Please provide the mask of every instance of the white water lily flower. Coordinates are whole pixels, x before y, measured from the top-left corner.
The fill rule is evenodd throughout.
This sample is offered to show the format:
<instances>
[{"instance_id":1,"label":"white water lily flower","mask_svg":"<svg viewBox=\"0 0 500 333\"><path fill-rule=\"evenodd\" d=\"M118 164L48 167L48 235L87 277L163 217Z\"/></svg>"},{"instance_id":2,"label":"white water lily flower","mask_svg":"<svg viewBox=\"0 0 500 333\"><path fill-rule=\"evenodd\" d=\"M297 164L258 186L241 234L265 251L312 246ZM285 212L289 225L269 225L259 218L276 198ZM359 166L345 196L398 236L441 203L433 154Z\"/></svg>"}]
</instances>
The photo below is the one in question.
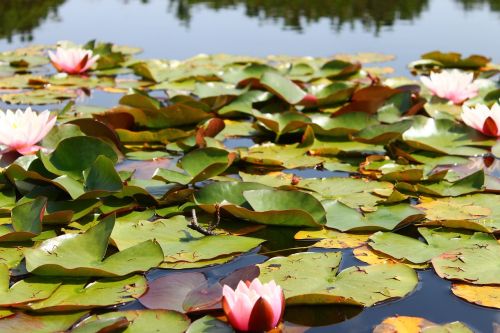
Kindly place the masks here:
<instances>
[{"instance_id":1,"label":"white water lily flower","mask_svg":"<svg viewBox=\"0 0 500 333\"><path fill-rule=\"evenodd\" d=\"M0 110L0 144L8 148L2 152L12 151L16 151L23 155L32 154L40 149L36 144L46 136L56 123L56 116L52 116L48 110L39 113L35 112L28 108L24 111L19 109L15 112L11 110L3 111Z\"/></svg>"},{"instance_id":2,"label":"white water lily flower","mask_svg":"<svg viewBox=\"0 0 500 333\"><path fill-rule=\"evenodd\" d=\"M478 86L474 79L473 73L467 73L455 69L450 71L443 71L440 73L431 73L429 77L421 77L422 83L431 91L433 95L449 100L455 104L461 104L466 100L474 97L478 95Z\"/></svg>"}]
</instances>

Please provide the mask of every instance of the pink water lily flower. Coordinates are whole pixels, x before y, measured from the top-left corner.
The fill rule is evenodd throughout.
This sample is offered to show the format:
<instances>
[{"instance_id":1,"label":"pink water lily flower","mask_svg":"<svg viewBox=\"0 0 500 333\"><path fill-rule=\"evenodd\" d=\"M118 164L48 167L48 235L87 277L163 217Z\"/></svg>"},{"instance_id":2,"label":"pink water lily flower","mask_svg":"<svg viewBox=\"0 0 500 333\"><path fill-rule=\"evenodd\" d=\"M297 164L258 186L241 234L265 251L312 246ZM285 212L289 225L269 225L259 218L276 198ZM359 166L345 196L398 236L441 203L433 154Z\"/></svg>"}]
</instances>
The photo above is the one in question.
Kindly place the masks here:
<instances>
[{"instance_id":1,"label":"pink water lily flower","mask_svg":"<svg viewBox=\"0 0 500 333\"><path fill-rule=\"evenodd\" d=\"M0 144L8 147L2 153L10 151L16 151L24 155L33 154L41 148L35 144L43 139L54 126L56 122L56 116L52 116L48 110L38 113L31 110L31 108L27 108L25 111L19 110L16 111L8 110L4 112L0 110Z\"/></svg>"},{"instance_id":2,"label":"pink water lily flower","mask_svg":"<svg viewBox=\"0 0 500 333\"><path fill-rule=\"evenodd\" d=\"M432 93L432 94L441 98L447 99L457 105L462 103L466 100L474 97L478 95L478 86L474 81L474 77L473 73L467 73L455 69L450 71L443 71L440 73L431 73L429 77L421 77L422 82Z\"/></svg>"},{"instance_id":3,"label":"pink water lily flower","mask_svg":"<svg viewBox=\"0 0 500 333\"><path fill-rule=\"evenodd\" d=\"M64 48L58 47L55 53L49 50L49 57L54 67L60 72L64 72L68 74L80 74L85 72L89 70L99 58L99 55L93 56L93 51L79 48Z\"/></svg>"},{"instance_id":4,"label":"pink water lily flower","mask_svg":"<svg viewBox=\"0 0 500 333\"><path fill-rule=\"evenodd\" d=\"M281 287L272 281L263 285L257 277L250 283L249 281L245 282L241 281L235 290L226 285L223 288L223 297L222 301L223 309L230 323L236 330L244 332L258 332L267 331L273 329L281 322L284 311L284 295Z\"/></svg>"},{"instance_id":5,"label":"pink water lily flower","mask_svg":"<svg viewBox=\"0 0 500 333\"><path fill-rule=\"evenodd\" d=\"M496 103L490 108L483 104L477 104L474 108L463 105L463 110L461 116L464 123L488 136L496 137L500 137L500 105Z\"/></svg>"}]
</instances>

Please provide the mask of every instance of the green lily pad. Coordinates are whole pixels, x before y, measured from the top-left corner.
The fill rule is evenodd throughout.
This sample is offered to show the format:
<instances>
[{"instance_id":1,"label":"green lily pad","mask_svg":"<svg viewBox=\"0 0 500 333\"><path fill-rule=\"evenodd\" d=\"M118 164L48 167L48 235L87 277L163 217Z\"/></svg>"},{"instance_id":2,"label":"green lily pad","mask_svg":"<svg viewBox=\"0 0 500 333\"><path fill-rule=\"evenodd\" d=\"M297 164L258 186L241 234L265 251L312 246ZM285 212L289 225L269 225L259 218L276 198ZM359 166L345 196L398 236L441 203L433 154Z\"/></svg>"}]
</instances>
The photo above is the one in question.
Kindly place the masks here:
<instances>
[{"instance_id":1,"label":"green lily pad","mask_svg":"<svg viewBox=\"0 0 500 333\"><path fill-rule=\"evenodd\" d=\"M57 90L34 90L20 93L0 94L0 100L6 103L13 104L43 105L50 104L56 104L60 103L65 100L70 99L76 98L77 96L76 92L69 90L65 90L61 91Z\"/></svg>"},{"instance_id":2,"label":"green lily pad","mask_svg":"<svg viewBox=\"0 0 500 333\"><path fill-rule=\"evenodd\" d=\"M60 332L68 330L77 320L85 315L85 312L44 315L34 314L26 314L21 312L17 312L12 315L1 319L0 322L0 331L12 333L24 333L28 332L45 333L49 333Z\"/></svg>"},{"instance_id":3,"label":"green lily pad","mask_svg":"<svg viewBox=\"0 0 500 333\"><path fill-rule=\"evenodd\" d=\"M264 241L260 239L237 236L224 235L210 236L205 236L198 232L187 228L188 222L184 216L176 216L169 219L161 219L154 222L144 221L132 221L120 222L116 224L111 237L116 246L122 251L135 247L142 242L155 239L160 245L163 250L164 255L163 262L168 263L185 262L190 263L194 263L205 260L220 259L223 257L233 257L256 247Z\"/></svg>"},{"instance_id":4,"label":"green lily pad","mask_svg":"<svg viewBox=\"0 0 500 333\"><path fill-rule=\"evenodd\" d=\"M296 104L302 101L307 94L298 86L290 80L283 76L275 72L271 71L266 71L262 76L260 80L262 85L270 91L287 102L291 104Z\"/></svg>"},{"instance_id":5,"label":"green lily pad","mask_svg":"<svg viewBox=\"0 0 500 333\"><path fill-rule=\"evenodd\" d=\"M175 311L159 310L131 310L125 311L109 312L104 314L94 315L84 320L73 329L71 333L94 333L101 332L107 328L112 328L123 319L124 319L126 329L119 331L125 333L137 333L160 332L166 328L173 333L183 333L188 327L190 322L189 318Z\"/></svg>"},{"instance_id":6,"label":"green lily pad","mask_svg":"<svg viewBox=\"0 0 500 333\"><path fill-rule=\"evenodd\" d=\"M259 278L264 282L275 280L284 290L287 305L300 304L349 304L361 306L370 306L383 301L395 298L403 297L412 291L418 283L418 279L414 270L403 264L387 264L356 267L350 267L337 274L342 254L334 252L317 253L306 252L291 255L287 257L276 257L258 265L261 271Z\"/></svg>"},{"instance_id":7,"label":"green lily pad","mask_svg":"<svg viewBox=\"0 0 500 333\"><path fill-rule=\"evenodd\" d=\"M366 213L362 213L345 205L338 201L334 200L322 201L322 203L327 213L326 217L327 221L326 226L335 229L342 231L367 231L392 230L399 227L408 225L422 219L424 216L421 211L407 204L401 204L385 206L377 206L376 212Z\"/></svg>"},{"instance_id":8,"label":"green lily pad","mask_svg":"<svg viewBox=\"0 0 500 333\"><path fill-rule=\"evenodd\" d=\"M453 121L445 119L436 119L419 116L414 118L413 126L403 133L403 139L406 143L415 148L437 153L464 156L472 156L486 153L486 151L483 147L491 146L493 141L487 139L476 131L472 129L458 124Z\"/></svg>"},{"instance_id":9,"label":"green lily pad","mask_svg":"<svg viewBox=\"0 0 500 333\"><path fill-rule=\"evenodd\" d=\"M303 114L296 112L291 111L287 112L279 113L262 113L254 110L253 114L259 122L267 128L272 131L276 134L278 138L283 134L294 131L305 126L305 124L311 121L308 117Z\"/></svg>"},{"instance_id":10,"label":"green lily pad","mask_svg":"<svg viewBox=\"0 0 500 333\"><path fill-rule=\"evenodd\" d=\"M221 203L221 209L240 219L267 225L298 226L318 228L325 223L325 212L320 202L311 195L307 193L298 191L280 191L268 189L255 189L242 192L245 202L241 204L242 206L222 201ZM246 187L262 187L257 183L241 183ZM208 210L214 209L203 204L202 207ZM242 202L241 198L237 198L234 201ZM232 186L233 191L239 186Z\"/></svg>"},{"instance_id":11,"label":"green lily pad","mask_svg":"<svg viewBox=\"0 0 500 333\"><path fill-rule=\"evenodd\" d=\"M438 51L434 51L422 55L422 59L427 59L435 61L441 64L441 66L447 68L451 67L454 68L466 68L475 69L486 66L490 62L489 58L479 55L472 55L466 58L462 58L462 54L453 52L445 53Z\"/></svg>"},{"instance_id":12,"label":"green lily pad","mask_svg":"<svg viewBox=\"0 0 500 333\"><path fill-rule=\"evenodd\" d=\"M288 145L266 144L265 145L255 146L245 149L240 150L240 156L242 160L248 163L256 165L260 165L290 168L309 167L313 167L325 161L327 158L316 156L310 156L307 154L308 150L307 148L302 148L297 145Z\"/></svg>"},{"instance_id":13,"label":"green lily pad","mask_svg":"<svg viewBox=\"0 0 500 333\"><path fill-rule=\"evenodd\" d=\"M483 233L463 233L455 231L423 228L419 228L419 233L426 239L427 244L413 238L393 233L388 233L378 232L371 236L369 245L375 250L389 255L394 258L408 260L414 263L424 263L441 254L446 252L464 247L474 246L481 247L495 244L496 240L493 236Z\"/></svg>"},{"instance_id":14,"label":"green lily pad","mask_svg":"<svg viewBox=\"0 0 500 333\"><path fill-rule=\"evenodd\" d=\"M235 332L231 326L226 323L211 316L207 315L193 322L189 327L186 333L233 333Z\"/></svg>"},{"instance_id":15,"label":"green lily pad","mask_svg":"<svg viewBox=\"0 0 500 333\"><path fill-rule=\"evenodd\" d=\"M337 200L346 205L352 208L372 208L384 201L393 193L394 185L388 182L367 181L363 179L347 178L313 178L309 179L305 179L300 182L300 187L316 192L318 197L329 200Z\"/></svg>"},{"instance_id":16,"label":"green lily pad","mask_svg":"<svg viewBox=\"0 0 500 333\"><path fill-rule=\"evenodd\" d=\"M215 212L213 205L225 203L230 203L241 207L247 200L243 194L246 191L262 189L272 189L269 187L262 184L251 182L214 182L203 187L195 192L194 198L196 203L211 213Z\"/></svg>"},{"instance_id":17,"label":"green lily pad","mask_svg":"<svg viewBox=\"0 0 500 333\"><path fill-rule=\"evenodd\" d=\"M60 282L50 280L37 277L29 277L23 280L18 281L11 286L9 286L9 270L7 266L3 264L0 264L0 306L5 307L9 307L20 306L28 303L45 299L51 296L54 291L60 286Z\"/></svg>"},{"instance_id":18,"label":"green lily pad","mask_svg":"<svg viewBox=\"0 0 500 333\"><path fill-rule=\"evenodd\" d=\"M20 241L29 240L42 232L42 223L47 203L47 198L40 197L32 201L17 205L12 209L11 218L11 225L0 225L0 241L4 242L7 241Z\"/></svg>"},{"instance_id":19,"label":"green lily pad","mask_svg":"<svg viewBox=\"0 0 500 333\"><path fill-rule=\"evenodd\" d=\"M500 212L497 208L497 196L493 194L476 194L460 197L440 198L435 200L429 199L419 204L417 207L426 213L426 218L425 225L432 226L442 226L456 228L461 228L491 233L498 233L500 230Z\"/></svg>"},{"instance_id":20,"label":"green lily pad","mask_svg":"<svg viewBox=\"0 0 500 333\"><path fill-rule=\"evenodd\" d=\"M104 219L99 223L82 234L68 234L49 239L35 247L25 250L26 266L29 272L40 275L65 276L123 276L134 272L145 271L160 264L163 258L163 253L160 246L154 240L147 240L127 249L103 259L108 246L108 241L115 224L114 215Z\"/></svg>"},{"instance_id":21,"label":"green lily pad","mask_svg":"<svg viewBox=\"0 0 500 333\"><path fill-rule=\"evenodd\" d=\"M157 169L153 177L154 179L177 183L185 185L191 183L199 182L220 174L226 170L231 164L234 159L234 155L224 150L215 148L206 148L193 151L185 155L180 161L180 165L186 173L181 173L176 171L165 169Z\"/></svg>"},{"instance_id":22,"label":"green lily pad","mask_svg":"<svg viewBox=\"0 0 500 333\"><path fill-rule=\"evenodd\" d=\"M45 167L52 173L63 176L68 175L72 176L77 179L82 178L82 172L92 166L92 165L100 155L107 156L114 164L118 159L115 150L107 143L97 138L84 136L77 136L64 139L59 143L54 152L48 155L42 153L41 159Z\"/></svg>"},{"instance_id":23,"label":"green lily pad","mask_svg":"<svg viewBox=\"0 0 500 333\"><path fill-rule=\"evenodd\" d=\"M497 242L492 242L486 245L475 246L466 244L463 248L446 252L431 260L436 273L441 277L452 280L458 280L473 284L483 285L487 285L491 284L496 285L500 284L500 266L494 258L498 258L500 254L500 244Z\"/></svg>"},{"instance_id":24,"label":"green lily pad","mask_svg":"<svg viewBox=\"0 0 500 333\"><path fill-rule=\"evenodd\" d=\"M126 278L110 278L97 280L92 282L82 279L67 280L49 297L43 300L29 304L29 308L36 311L45 312L73 311L78 310L105 307L134 301L147 291L147 280L142 276L138 275L134 275Z\"/></svg>"}]
</instances>

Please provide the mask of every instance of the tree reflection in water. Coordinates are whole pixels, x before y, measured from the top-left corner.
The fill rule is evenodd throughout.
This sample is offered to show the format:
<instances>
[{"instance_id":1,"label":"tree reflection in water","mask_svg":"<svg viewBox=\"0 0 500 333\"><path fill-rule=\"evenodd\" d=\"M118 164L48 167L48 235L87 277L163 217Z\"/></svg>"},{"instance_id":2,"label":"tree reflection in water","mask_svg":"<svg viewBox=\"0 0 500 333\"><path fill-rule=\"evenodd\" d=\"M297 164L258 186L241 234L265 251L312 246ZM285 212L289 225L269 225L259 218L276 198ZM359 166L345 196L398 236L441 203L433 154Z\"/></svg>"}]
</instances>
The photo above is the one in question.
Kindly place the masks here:
<instances>
[{"instance_id":1,"label":"tree reflection in water","mask_svg":"<svg viewBox=\"0 0 500 333\"><path fill-rule=\"evenodd\" d=\"M351 25L358 21L367 29L373 29L377 34L383 26L392 26L396 20L411 20L419 17L428 6L429 0L407 0L403 1L397 0L355 0L351 1L339 0L326 1L322 0L290 0L286 1L264 0L219 0L215 1L205 0L170 0L171 8L182 21L189 22L191 18L191 10L194 5L202 4L209 8L216 10L243 7L247 16L267 20L277 21L282 20L285 28L300 31L309 23L316 22L322 19L329 19L335 30L339 30L346 25Z\"/></svg>"},{"instance_id":2,"label":"tree reflection in water","mask_svg":"<svg viewBox=\"0 0 500 333\"><path fill-rule=\"evenodd\" d=\"M32 32L45 20L49 17L54 20L58 20L59 19L57 10L59 6L63 4L66 0L2 0L0 3L0 39L6 38L10 43L14 35L20 35L21 41L31 41L33 38Z\"/></svg>"},{"instance_id":3,"label":"tree reflection in water","mask_svg":"<svg viewBox=\"0 0 500 333\"><path fill-rule=\"evenodd\" d=\"M411 21L420 17L430 7L431 0L330 0L290 0L286 1L276 0L165 0L170 11L183 23L188 25L191 20L193 9L198 5L214 10L243 8L245 16L284 25L283 28L301 32L308 24L324 20L329 20L334 30L339 31L346 26L351 27L358 22L367 30L373 30L376 35L386 26L392 26L399 20ZM58 7L68 0L0 0L0 39L7 39L10 43L14 35L19 35L22 41L31 41L33 37L32 32L47 19L58 20L64 20L58 14ZM482 8L500 12L500 0L453 0L467 11ZM132 2L141 3L145 5L151 4L152 0L122 0L123 5Z\"/></svg>"}]
</instances>

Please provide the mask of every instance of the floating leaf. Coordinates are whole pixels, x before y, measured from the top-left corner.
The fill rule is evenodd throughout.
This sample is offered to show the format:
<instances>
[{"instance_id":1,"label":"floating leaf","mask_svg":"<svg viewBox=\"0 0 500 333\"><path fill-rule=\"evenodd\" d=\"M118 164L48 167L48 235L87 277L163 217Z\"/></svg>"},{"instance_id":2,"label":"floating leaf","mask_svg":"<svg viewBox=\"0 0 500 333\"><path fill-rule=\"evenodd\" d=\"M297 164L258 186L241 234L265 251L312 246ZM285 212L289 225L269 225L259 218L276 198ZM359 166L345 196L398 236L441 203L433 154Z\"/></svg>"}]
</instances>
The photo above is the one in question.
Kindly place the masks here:
<instances>
[{"instance_id":1,"label":"floating leaf","mask_svg":"<svg viewBox=\"0 0 500 333\"><path fill-rule=\"evenodd\" d=\"M22 241L29 240L42 232L42 223L47 203L47 198L40 197L32 201L17 205L12 209L11 218L12 225L0 225L0 241Z\"/></svg>"},{"instance_id":2,"label":"floating leaf","mask_svg":"<svg viewBox=\"0 0 500 333\"><path fill-rule=\"evenodd\" d=\"M412 127L403 133L403 140L408 144L416 148L438 153L465 156L472 156L486 153L485 149L479 147L491 146L492 142L479 134L473 129L457 124L453 121L444 119L436 119L423 117L419 116L414 118Z\"/></svg>"},{"instance_id":3,"label":"floating leaf","mask_svg":"<svg viewBox=\"0 0 500 333\"><path fill-rule=\"evenodd\" d=\"M496 201L498 196L490 194L474 194L474 195L452 198L445 198L433 200L426 200L421 203L417 207L423 210L426 214L426 219L429 221L424 224L431 226L434 225L440 225L448 227L462 228L492 233L500 231L500 212L497 208Z\"/></svg>"},{"instance_id":4,"label":"floating leaf","mask_svg":"<svg viewBox=\"0 0 500 333\"><path fill-rule=\"evenodd\" d=\"M3 264L0 264L0 306L5 307L9 307L18 306L35 301L46 299L60 286L60 282L44 279L37 277L29 277L15 283L9 287L9 271L7 266Z\"/></svg>"},{"instance_id":5,"label":"floating leaf","mask_svg":"<svg viewBox=\"0 0 500 333\"><path fill-rule=\"evenodd\" d=\"M121 332L126 333L160 332L166 328L173 333L183 333L188 328L190 321L187 317L175 311L153 310L131 310L125 311L109 312L104 314L94 315L84 320L75 327L71 332L74 333L94 333L96 328L101 329L97 332L102 332L108 328L112 329L116 327L116 323L123 319L126 324ZM123 328L120 324L117 328Z\"/></svg>"},{"instance_id":6,"label":"floating leaf","mask_svg":"<svg viewBox=\"0 0 500 333\"><path fill-rule=\"evenodd\" d=\"M287 102L291 104L296 104L302 101L306 95L306 94L303 90L290 80L273 71L266 71L261 79L261 84L265 87L271 92L275 94Z\"/></svg>"},{"instance_id":7,"label":"floating leaf","mask_svg":"<svg viewBox=\"0 0 500 333\"><path fill-rule=\"evenodd\" d=\"M309 179L305 179L300 182L300 187L315 191L323 199L337 200L346 205L352 208L367 207L374 207L376 204L384 201L383 196L388 197L392 192L394 187L391 183L385 182L368 181L363 179L345 178L322 178L320 179L313 178Z\"/></svg>"},{"instance_id":8,"label":"floating leaf","mask_svg":"<svg viewBox=\"0 0 500 333\"><path fill-rule=\"evenodd\" d=\"M46 312L61 311L70 311L103 307L125 303L133 301L147 291L147 280L142 276L138 275L134 275L127 278L113 279L110 278L98 280L90 283L86 280L78 279L65 281L50 297L41 301L30 303L29 307L34 310Z\"/></svg>"},{"instance_id":9,"label":"floating leaf","mask_svg":"<svg viewBox=\"0 0 500 333\"><path fill-rule=\"evenodd\" d=\"M474 332L465 325L459 322L455 322L443 325L435 324L425 319L417 317L400 316L396 317L391 317L387 318L380 324L375 327L373 333L429 333L433 332L466 333L472 333Z\"/></svg>"},{"instance_id":10,"label":"floating leaf","mask_svg":"<svg viewBox=\"0 0 500 333\"><path fill-rule=\"evenodd\" d=\"M497 258L500 254L500 244L495 242L491 244L476 246L470 245L457 250L446 252L432 259L433 266L436 272L440 277L453 280L458 280L478 285L491 284L500 284L500 265L492 264L492 258Z\"/></svg>"},{"instance_id":11,"label":"floating leaf","mask_svg":"<svg viewBox=\"0 0 500 333\"><path fill-rule=\"evenodd\" d=\"M365 231L392 230L401 226L405 226L423 218L423 214L417 209L407 204L401 204L385 206L377 206L376 212L366 213L362 213L345 205L338 201L332 200L322 201L322 203L327 213L327 220L326 227L333 228L342 231Z\"/></svg>"},{"instance_id":12,"label":"floating leaf","mask_svg":"<svg viewBox=\"0 0 500 333\"><path fill-rule=\"evenodd\" d=\"M298 191L282 191L262 189L263 190L255 190L245 191L243 195L253 211L244 207L227 204L223 204L221 208L237 218L263 224L272 225L290 226L317 227L325 223L325 212L321 203L310 194Z\"/></svg>"},{"instance_id":13,"label":"floating leaf","mask_svg":"<svg viewBox=\"0 0 500 333\"><path fill-rule=\"evenodd\" d=\"M105 156L115 163L118 159L116 152L109 144L97 138L81 136L67 138L61 141L56 148L55 151L48 155L42 154L41 157L44 166L51 172L61 176L68 175L78 178L82 178L82 172L90 167L100 155Z\"/></svg>"},{"instance_id":14,"label":"floating leaf","mask_svg":"<svg viewBox=\"0 0 500 333\"><path fill-rule=\"evenodd\" d=\"M230 166L234 158L232 154L224 150L215 148L202 148L189 153L182 158L180 162L181 167L185 170L187 174L184 174L179 172L166 169L158 169L155 173L153 177L155 179L179 183L184 185L190 183L194 183L205 180L222 173Z\"/></svg>"},{"instance_id":15,"label":"floating leaf","mask_svg":"<svg viewBox=\"0 0 500 333\"><path fill-rule=\"evenodd\" d=\"M374 249L389 255L399 260L404 259L408 260L414 263L424 263L443 253L453 250L471 246L479 247L491 245L496 245L496 240L492 235L481 233L462 233L454 231L423 228L419 228L419 233L426 239L427 244L413 238L393 233L388 233L378 232L371 236L369 245Z\"/></svg>"},{"instance_id":16,"label":"floating leaf","mask_svg":"<svg viewBox=\"0 0 500 333\"><path fill-rule=\"evenodd\" d=\"M344 248L353 248L358 247L366 243L370 235L368 234L353 234L340 232L333 230L327 229L323 229L319 231L311 230L313 231L300 231L296 233L294 238L300 240L319 240L318 242L312 245L312 247L327 248L335 248L339 249Z\"/></svg>"},{"instance_id":17,"label":"floating leaf","mask_svg":"<svg viewBox=\"0 0 500 333\"><path fill-rule=\"evenodd\" d=\"M226 323L211 316L205 316L197 320L192 323L186 332L187 333L233 333L235 332L231 326Z\"/></svg>"},{"instance_id":18,"label":"floating leaf","mask_svg":"<svg viewBox=\"0 0 500 333\"><path fill-rule=\"evenodd\" d=\"M375 251L366 245L353 249L353 255L359 260L366 263L371 265L376 264L394 264L399 263L404 264L414 269L424 269L428 268L430 264L426 263L422 264L415 264L408 261L398 260L392 257L381 252Z\"/></svg>"},{"instance_id":19,"label":"floating leaf","mask_svg":"<svg viewBox=\"0 0 500 333\"><path fill-rule=\"evenodd\" d=\"M108 246L108 240L115 224L114 215L104 219L99 223L82 234L68 234L49 239L32 248L25 249L27 271L40 275L73 276L121 276L140 271L146 271L162 262L163 254L160 246L154 240L147 240L134 246L103 259Z\"/></svg>"},{"instance_id":20,"label":"floating leaf","mask_svg":"<svg viewBox=\"0 0 500 333\"><path fill-rule=\"evenodd\" d=\"M0 331L12 333L24 333L28 332L47 333L59 332L68 330L75 322L85 314L84 312L80 312L64 314L38 315L39 314L29 315L21 312L17 312L12 315L0 320Z\"/></svg>"},{"instance_id":21,"label":"floating leaf","mask_svg":"<svg viewBox=\"0 0 500 333\"><path fill-rule=\"evenodd\" d=\"M500 309L500 286L480 286L460 283L456 283L452 285L452 292L457 296L469 302L479 305L493 308Z\"/></svg>"},{"instance_id":22,"label":"floating leaf","mask_svg":"<svg viewBox=\"0 0 500 333\"><path fill-rule=\"evenodd\" d=\"M403 297L414 289L418 281L415 271L405 265L399 264L387 264L348 268L337 274L338 267L342 254L333 252L319 253L306 252L294 254L288 257L275 257L262 264L258 265L261 270L260 279L266 281L274 280L283 288L287 304L329 304L334 303L370 306L382 301L398 297Z\"/></svg>"},{"instance_id":23,"label":"floating leaf","mask_svg":"<svg viewBox=\"0 0 500 333\"><path fill-rule=\"evenodd\" d=\"M250 250L258 246L263 240L255 238L225 235L209 236L205 236L198 232L187 228L188 222L184 216L177 216L170 219L161 219L154 222L144 221L128 221L120 222L116 224L111 237L113 241L122 252L135 247L142 242L155 239L160 245L163 250L164 256L164 261L171 264L179 262L193 263L215 259L219 260L223 259L227 261L236 255ZM208 265L213 264L208 261Z\"/></svg>"}]
</instances>

